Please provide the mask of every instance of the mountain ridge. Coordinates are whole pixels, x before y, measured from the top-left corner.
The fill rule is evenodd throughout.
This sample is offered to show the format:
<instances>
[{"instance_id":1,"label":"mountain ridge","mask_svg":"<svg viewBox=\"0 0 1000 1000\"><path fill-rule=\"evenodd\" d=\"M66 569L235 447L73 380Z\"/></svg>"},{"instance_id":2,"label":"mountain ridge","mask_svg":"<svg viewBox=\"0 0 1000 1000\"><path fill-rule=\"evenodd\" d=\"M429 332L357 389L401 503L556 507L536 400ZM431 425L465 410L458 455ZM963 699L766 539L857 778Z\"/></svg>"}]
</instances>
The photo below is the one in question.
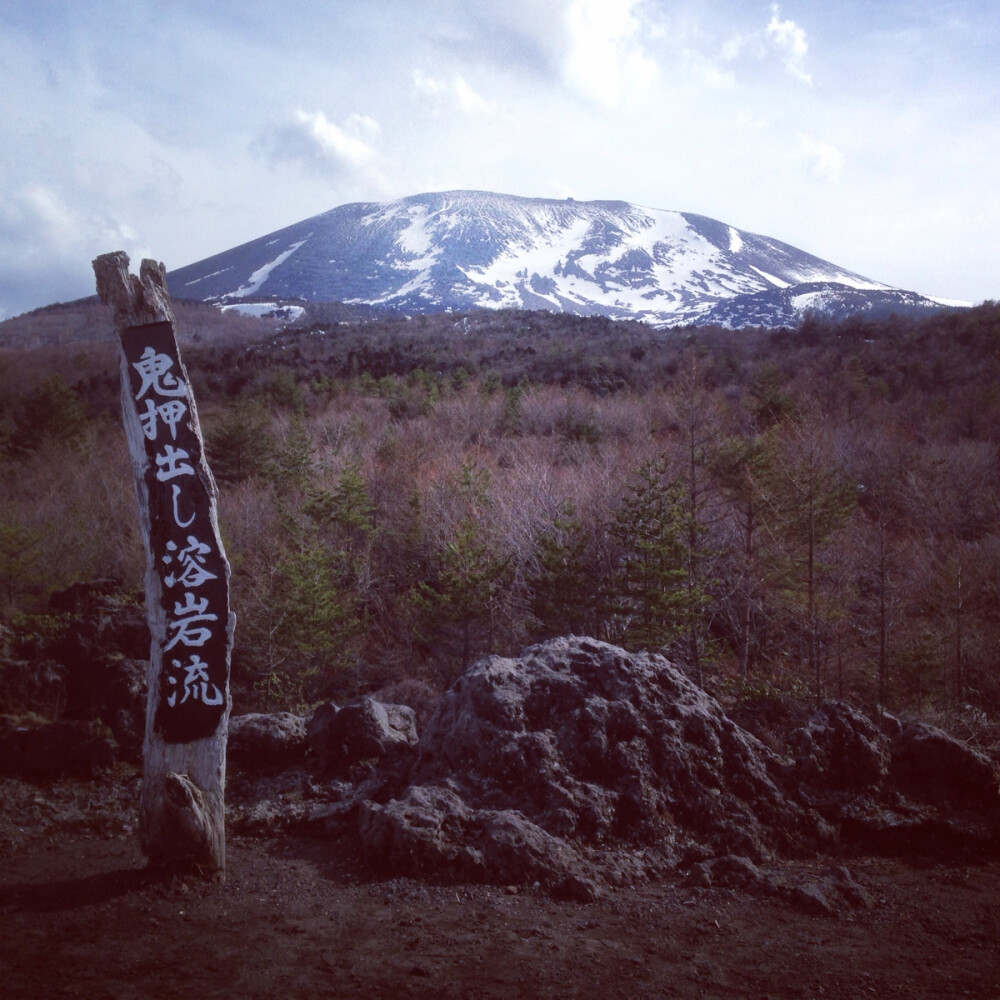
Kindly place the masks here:
<instances>
[{"instance_id":1,"label":"mountain ridge","mask_svg":"<svg viewBox=\"0 0 1000 1000\"><path fill-rule=\"evenodd\" d=\"M943 307L935 300L876 281L774 239L699 214L647 208L622 201L532 198L481 191L446 191L415 195L388 202L355 202L342 205L167 274L171 294L231 306L269 298L285 301L338 301L413 314L486 308L543 309L619 319L639 319L659 327L712 323L728 326L787 325L813 310L835 319L851 313L922 312Z\"/></svg>"}]
</instances>

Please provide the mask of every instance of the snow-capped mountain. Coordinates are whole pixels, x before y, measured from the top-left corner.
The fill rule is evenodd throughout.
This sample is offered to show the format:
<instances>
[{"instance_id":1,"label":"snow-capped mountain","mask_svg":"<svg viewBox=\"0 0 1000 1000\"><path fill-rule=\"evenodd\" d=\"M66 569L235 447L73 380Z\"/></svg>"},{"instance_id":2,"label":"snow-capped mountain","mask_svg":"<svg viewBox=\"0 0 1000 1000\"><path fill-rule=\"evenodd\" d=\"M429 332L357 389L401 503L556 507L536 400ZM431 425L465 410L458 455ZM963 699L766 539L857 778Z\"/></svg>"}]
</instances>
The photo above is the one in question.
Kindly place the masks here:
<instances>
[{"instance_id":1,"label":"snow-capped mountain","mask_svg":"<svg viewBox=\"0 0 1000 1000\"><path fill-rule=\"evenodd\" d=\"M384 307L407 313L495 308L537 309L643 320L659 326L712 322L732 326L793 324L809 309L835 318L857 312L896 312L941 308L938 302L863 277L783 243L700 215L639 207L625 202L536 199L480 192L458 191L417 195L388 203L354 203L339 207L220 254L168 273L168 283L172 296L217 301L220 305L277 300L335 301Z\"/></svg>"}]
</instances>

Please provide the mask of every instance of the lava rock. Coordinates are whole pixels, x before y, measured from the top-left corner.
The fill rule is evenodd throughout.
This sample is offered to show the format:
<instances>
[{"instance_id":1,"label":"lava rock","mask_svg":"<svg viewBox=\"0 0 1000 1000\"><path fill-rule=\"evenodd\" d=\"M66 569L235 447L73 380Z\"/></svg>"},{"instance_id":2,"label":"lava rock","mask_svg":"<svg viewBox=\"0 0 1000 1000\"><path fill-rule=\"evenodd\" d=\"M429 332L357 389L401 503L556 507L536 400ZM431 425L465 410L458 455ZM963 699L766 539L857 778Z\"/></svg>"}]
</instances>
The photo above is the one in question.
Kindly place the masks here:
<instances>
[{"instance_id":1,"label":"lava rock","mask_svg":"<svg viewBox=\"0 0 1000 1000\"><path fill-rule=\"evenodd\" d=\"M319 706L310 719L307 728L308 746L316 754L320 771L338 772L362 761L381 758L415 746L418 740L415 711L408 706L382 703L370 697L364 697L339 708L330 703Z\"/></svg>"},{"instance_id":2,"label":"lava rock","mask_svg":"<svg viewBox=\"0 0 1000 1000\"><path fill-rule=\"evenodd\" d=\"M227 759L237 767L244 770L276 770L304 761L306 750L306 725L304 719L290 712L255 713L230 717L227 750Z\"/></svg>"},{"instance_id":3,"label":"lava rock","mask_svg":"<svg viewBox=\"0 0 1000 1000\"><path fill-rule=\"evenodd\" d=\"M515 884L533 872L581 875L597 885L612 867L597 857L650 849L673 861L693 842L714 854L740 854L754 860L816 842L820 828L818 817L789 798L775 782L782 764L774 754L727 718L720 705L662 656L626 651L596 640L569 636L528 648L518 659L491 656L471 666L443 695L418 744L407 790L395 800L366 807L361 828L369 858L403 873L449 870ZM596 859L581 870L576 859L585 855Z\"/></svg>"},{"instance_id":4,"label":"lava rock","mask_svg":"<svg viewBox=\"0 0 1000 1000\"><path fill-rule=\"evenodd\" d=\"M818 881L812 881L793 886L786 890L785 894L796 907L804 913L815 916L835 917L845 910L863 909L870 910L875 905L870 893L859 885L847 868L840 866L826 870Z\"/></svg>"},{"instance_id":5,"label":"lava rock","mask_svg":"<svg viewBox=\"0 0 1000 1000\"><path fill-rule=\"evenodd\" d=\"M732 855L728 855L704 861L694 865L682 885L691 888L734 888L766 895L776 891L775 884L755 863L748 858Z\"/></svg>"},{"instance_id":6,"label":"lava rock","mask_svg":"<svg viewBox=\"0 0 1000 1000\"><path fill-rule=\"evenodd\" d=\"M114 578L105 578L96 580L75 582L64 589L52 592L49 598L49 610L54 613L79 614L90 613L105 603L109 597L121 590L121 582Z\"/></svg>"},{"instance_id":7,"label":"lava rock","mask_svg":"<svg viewBox=\"0 0 1000 1000\"><path fill-rule=\"evenodd\" d=\"M891 778L907 794L922 801L941 802L957 808L969 808L994 813L1000 810L997 768L989 758L938 728L923 722L908 722L892 744Z\"/></svg>"},{"instance_id":8,"label":"lava rock","mask_svg":"<svg viewBox=\"0 0 1000 1000\"><path fill-rule=\"evenodd\" d=\"M0 773L20 776L33 781L50 781L64 777L90 778L114 764L117 756L115 743L96 727L87 722L62 720L35 727L9 730L0 741Z\"/></svg>"},{"instance_id":9,"label":"lava rock","mask_svg":"<svg viewBox=\"0 0 1000 1000\"><path fill-rule=\"evenodd\" d=\"M866 716L840 701L822 704L797 735L796 771L798 779L809 786L825 790L841 790L858 791L876 785L883 780L888 770L890 756L888 740Z\"/></svg>"},{"instance_id":10,"label":"lava rock","mask_svg":"<svg viewBox=\"0 0 1000 1000\"><path fill-rule=\"evenodd\" d=\"M403 797L384 804L369 801L362 803L359 829L366 859L375 865L415 875L458 878L500 885L528 885L538 882L560 898L588 901L596 898L600 891L583 858L567 842L553 836L514 809L477 809L469 806L453 789L445 786L411 786Z\"/></svg>"}]
</instances>

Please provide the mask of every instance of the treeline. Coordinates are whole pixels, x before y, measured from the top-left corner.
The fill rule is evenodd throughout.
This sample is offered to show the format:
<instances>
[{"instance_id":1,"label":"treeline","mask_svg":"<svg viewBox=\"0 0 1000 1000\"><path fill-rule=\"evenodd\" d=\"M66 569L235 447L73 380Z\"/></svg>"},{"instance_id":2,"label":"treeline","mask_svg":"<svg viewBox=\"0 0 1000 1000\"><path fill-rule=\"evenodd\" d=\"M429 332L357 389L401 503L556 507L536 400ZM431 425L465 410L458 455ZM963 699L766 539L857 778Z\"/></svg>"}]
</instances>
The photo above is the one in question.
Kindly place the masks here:
<instances>
[{"instance_id":1,"label":"treeline","mask_svg":"<svg viewBox=\"0 0 1000 1000\"><path fill-rule=\"evenodd\" d=\"M485 652L515 653L528 642L570 632L594 635L633 649L663 650L712 687L857 698L899 709L1000 708L1000 465L1000 307L989 304L920 320L826 322L811 316L796 331L692 329L663 333L635 324L540 313L474 314L321 326L287 331L247 347L189 343L186 354L221 495L220 512L239 618L233 682L246 705L292 705L416 678L440 686ZM112 576L131 586L143 577L129 467L117 419L117 370L107 344L78 348L72 357L45 351L0 353L0 444L4 503L0 515L0 574L4 617L14 636L40 627L48 593L77 580Z\"/></svg>"}]
</instances>

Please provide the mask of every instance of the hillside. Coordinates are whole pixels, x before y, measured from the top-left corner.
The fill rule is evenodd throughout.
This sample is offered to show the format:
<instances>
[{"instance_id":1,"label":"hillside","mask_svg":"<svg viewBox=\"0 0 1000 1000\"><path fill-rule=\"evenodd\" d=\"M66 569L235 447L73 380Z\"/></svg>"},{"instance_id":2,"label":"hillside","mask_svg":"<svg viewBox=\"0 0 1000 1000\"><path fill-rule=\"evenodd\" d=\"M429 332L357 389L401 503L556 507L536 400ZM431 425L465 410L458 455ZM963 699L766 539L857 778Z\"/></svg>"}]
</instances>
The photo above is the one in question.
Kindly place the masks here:
<instances>
[{"instance_id":1,"label":"hillside","mask_svg":"<svg viewBox=\"0 0 1000 1000\"><path fill-rule=\"evenodd\" d=\"M195 340L178 316L220 495L220 512L240 619L234 680L243 704L293 705L337 692L357 692L411 677L442 686L474 656L519 649L526 641L582 630L630 648L664 649L712 684L734 689L840 695L921 709L1000 706L996 552L999 548L1000 311L990 304L919 321L809 321L792 330L690 328L666 339L649 325L535 312L447 314L365 323L320 323L255 339ZM4 498L0 561L4 620L16 624L15 647L66 623L46 618L48 594L78 581L114 578L130 593L142 578L132 487L119 424L117 359L109 343L4 351L0 371L0 450Z\"/></svg>"}]
</instances>

